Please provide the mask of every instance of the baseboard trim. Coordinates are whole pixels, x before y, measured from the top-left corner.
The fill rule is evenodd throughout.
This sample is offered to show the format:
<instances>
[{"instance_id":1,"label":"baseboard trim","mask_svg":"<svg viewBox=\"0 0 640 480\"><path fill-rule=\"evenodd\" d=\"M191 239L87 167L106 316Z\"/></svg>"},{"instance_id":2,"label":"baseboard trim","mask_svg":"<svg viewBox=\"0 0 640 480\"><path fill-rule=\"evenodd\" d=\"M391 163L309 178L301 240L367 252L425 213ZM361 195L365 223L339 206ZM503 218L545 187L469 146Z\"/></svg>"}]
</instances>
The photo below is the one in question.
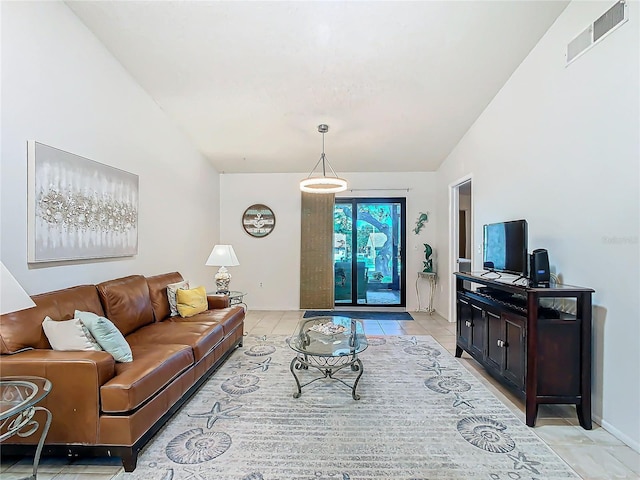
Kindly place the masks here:
<instances>
[{"instance_id":1,"label":"baseboard trim","mask_svg":"<svg viewBox=\"0 0 640 480\"><path fill-rule=\"evenodd\" d=\"M622 432L617 428L610 423L603 419L599 416L593 415L593 420L614 436L638 453L640 453L640 442L636 441L627 435Z\"/></svg>"}]
</instances>

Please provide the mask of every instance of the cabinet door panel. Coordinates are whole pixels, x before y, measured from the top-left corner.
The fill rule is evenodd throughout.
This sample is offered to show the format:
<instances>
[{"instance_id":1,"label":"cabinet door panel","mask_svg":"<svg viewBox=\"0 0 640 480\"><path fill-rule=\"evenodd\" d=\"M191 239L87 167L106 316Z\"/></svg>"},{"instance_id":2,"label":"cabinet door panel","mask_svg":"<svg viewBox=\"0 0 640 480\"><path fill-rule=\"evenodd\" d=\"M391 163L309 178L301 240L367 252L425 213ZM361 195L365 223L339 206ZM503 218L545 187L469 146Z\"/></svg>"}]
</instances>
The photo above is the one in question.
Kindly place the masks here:
<instances>
[{"instance_id":1,"label":"cabinet door panel","mask_svg":"<svg viewBox=\"0 0 640 480\"><path fill-rule=\"evenodd\" d=\"M499 316L487 310L486 315L486 323L487 341L486 354L485 358L487 365L501 372L502 370L504 351L504 347L500 346L500 342L504 342L503 327L503 321Z\"/></svg>"},{"instance_id":2,"label":"cabinet door panel","mask_svg":"<svg viewBox=\"0 0 640 480\"><path fill-rule=\"evenodd\" d=\"M470 300L465 297L459 296L457 304L457 345L465 349L469 348L471 332L472 316Z\"/></svg>"},{"instance_id":3,"label":"cabinet door panel","mask_svg":"<svg viewBox=\"0 0 640 480\"><path fill-rule=\"evenodd\" d=\"M474 355L481 359L484 357L485 343L485 316L483 310L479 307L472 304L471 309L472 318L471 322L472 324L470 342L470 349L473 355Z\"/></svg>"},{"instance_id":4,"label":"cabinet door panel","mask_svg":"<svg viewBox=\"0 0 640 480\"><path fill-rule=\"evenodd\" d=\"M505 331L505 340L506 344L505 348L504 367L503 375L518 387L522 389L525 383L525 361L526 357L525 338L525 332L526 318L506 313L503 315Z\"/></svg>"}]
</instances>

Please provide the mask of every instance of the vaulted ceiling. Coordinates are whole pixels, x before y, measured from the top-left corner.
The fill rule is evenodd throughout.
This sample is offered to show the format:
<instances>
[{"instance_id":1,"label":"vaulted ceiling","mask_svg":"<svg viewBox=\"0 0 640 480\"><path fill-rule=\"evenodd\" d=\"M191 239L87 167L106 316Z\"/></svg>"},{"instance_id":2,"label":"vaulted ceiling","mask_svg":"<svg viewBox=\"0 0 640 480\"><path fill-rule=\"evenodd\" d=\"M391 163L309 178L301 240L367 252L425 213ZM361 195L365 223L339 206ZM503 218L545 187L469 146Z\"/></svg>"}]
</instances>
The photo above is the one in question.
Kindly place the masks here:
<instances>
[{"instance_id":1,"label":"vaulted ceiling","mask_svg":"<svg viewBox=\"0 0 640 480\"><path fill-rule=\"evenodd\" d=\"M338 172L435 171L569 2L512 0L508 1L272 2L227 1L67 1L69 7L220 172L309 172L321 155L322 139L316 125L324 122L331 127L325 138L326 157Z\"/></svg>"}]
</instances>

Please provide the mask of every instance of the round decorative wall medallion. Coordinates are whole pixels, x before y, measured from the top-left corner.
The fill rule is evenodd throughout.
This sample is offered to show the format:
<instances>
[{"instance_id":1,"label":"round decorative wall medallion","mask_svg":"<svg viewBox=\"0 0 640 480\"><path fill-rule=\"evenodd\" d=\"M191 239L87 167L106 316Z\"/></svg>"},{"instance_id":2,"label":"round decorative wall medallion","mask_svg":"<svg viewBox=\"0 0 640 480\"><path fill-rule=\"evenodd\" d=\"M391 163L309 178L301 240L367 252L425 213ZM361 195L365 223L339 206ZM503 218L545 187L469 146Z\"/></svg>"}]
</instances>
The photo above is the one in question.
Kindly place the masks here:
<instances>
[{"instance_id":1,"label":"round decorative wall medallion","mask_svg":"<svg viewBox=\"0 0 640 480\"><path fill-rule=\"evenodd\" d=\"M275 226L275 215L270 208L263 204L254 204L246 209L242 218L243 229L250 235L257 238L264 237L271 233Z\"/></svg>"}]
</instances>

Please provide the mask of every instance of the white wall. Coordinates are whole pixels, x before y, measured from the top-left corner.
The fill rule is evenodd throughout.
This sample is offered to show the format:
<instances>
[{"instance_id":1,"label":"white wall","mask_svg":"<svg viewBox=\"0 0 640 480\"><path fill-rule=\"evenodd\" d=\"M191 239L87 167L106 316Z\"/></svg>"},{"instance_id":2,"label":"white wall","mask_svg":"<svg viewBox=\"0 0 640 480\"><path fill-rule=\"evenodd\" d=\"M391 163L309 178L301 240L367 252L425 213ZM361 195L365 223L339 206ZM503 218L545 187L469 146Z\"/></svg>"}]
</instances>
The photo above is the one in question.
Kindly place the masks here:
<instances>
[{"instance_id":1,"label":"white wall","mask_svg":"<svg viewBox=\"0 0 640 480\"><path fill-rule=\"evenodd\" d=\"M250 308L264 310L287 310L299 308L300 234L300 199L299 182L307 173L290 174L221 174L221 196L220 215L221 221L220 242L232 244L239 258L240 266L229 268L232 277L231 288L248 292L246 300ZM354 192L348 191L337 195L345 197L406 197L407 217L407 311L415 310L417 306L415 283L418 271L422 271L424 255L423 243L430 243L434 249L434 257L438 258L439 252L435 244L436 226L435 199L435 173L414 172L410 173L359 173L343 174L349 183L349 188L359 190ZM241 217L246 208L255 203L267 204L276 215L276 226L271 234L263 238L250 237L242 228ZM429 212L429 220L418 236L412 232L419 212ZM210 275L216 274L214 267Z\"/></svg>"},{"instance_id":2,"label":"white wall","mask_svg":"<svg viewBox=\"0 0 640 480\"><path fill-rule=\"evenodd\" d=\"M613 2L572 2L490 104L439 170L437 199L440 222L437 241L442 258L448 254L448 185L467 174L473 174L473 200L475 241L474 266L479 270L481 259L476 250L482 238L482 224L526 217L529 225L529 249L548 248L552 268L566 283L594 288L593 349L593 412L596 419L611 432L637 450L640 446L640 352L638 345L640 330L638 299L640 272L639 239L639 104L639 3L630 1L630 21L569 66L565 68L564 54L567 43L609 8ZM439 295L439 305L448 302L449 291L446 287Z\"/></svg>"},{"instance_id":3,"label":"white wall","mask_svg":"<svg viewBox=\"0 0 640 480\"><path fill-rule=\"evenodd\" d=\"M93 283L135 273L150 275L176 270L198 282L206 282L213 289L213 282L204 264L212 246L218 240L219 218L219 175L157 106L62 2L2 2L2 86L0 247L2 261L29 293L33 294L83 283ZM139 253L135 257L89 261L27 265L27 140L35 140L139 175Z\"/></svg>"}]
</instances>

